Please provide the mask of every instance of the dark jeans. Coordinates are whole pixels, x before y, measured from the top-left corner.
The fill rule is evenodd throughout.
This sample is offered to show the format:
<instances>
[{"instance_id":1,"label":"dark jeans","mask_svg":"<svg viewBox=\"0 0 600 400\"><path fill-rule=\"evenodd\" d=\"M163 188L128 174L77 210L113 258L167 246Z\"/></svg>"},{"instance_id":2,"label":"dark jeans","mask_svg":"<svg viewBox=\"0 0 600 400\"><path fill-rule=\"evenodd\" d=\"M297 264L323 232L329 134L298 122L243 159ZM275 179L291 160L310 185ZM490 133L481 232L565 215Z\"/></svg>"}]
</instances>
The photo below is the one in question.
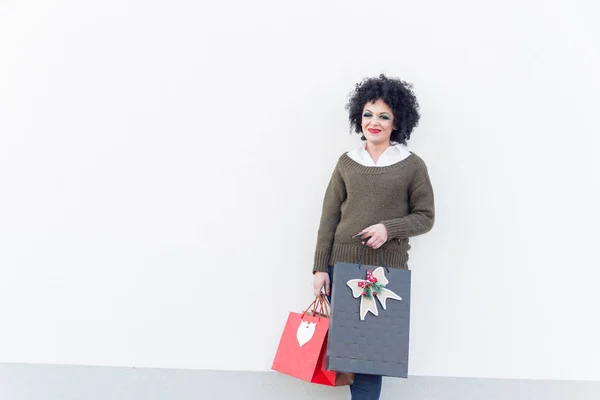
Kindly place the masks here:
<instances>
[{"instance_id":1,"label":"dark jeans","mask_svg":"<svg viewBox=\"0 0 600 400\"><path fill-rule=\"evenodd\" d=\"M382 376L361 374L355 373L354 382L350 385L351 399L354 400L379 400L382 386ZM333 266L329 266L330 289L332 295L333 292ZM331 302L331 295L327 297Z\"/></svg>"}]
</instances>

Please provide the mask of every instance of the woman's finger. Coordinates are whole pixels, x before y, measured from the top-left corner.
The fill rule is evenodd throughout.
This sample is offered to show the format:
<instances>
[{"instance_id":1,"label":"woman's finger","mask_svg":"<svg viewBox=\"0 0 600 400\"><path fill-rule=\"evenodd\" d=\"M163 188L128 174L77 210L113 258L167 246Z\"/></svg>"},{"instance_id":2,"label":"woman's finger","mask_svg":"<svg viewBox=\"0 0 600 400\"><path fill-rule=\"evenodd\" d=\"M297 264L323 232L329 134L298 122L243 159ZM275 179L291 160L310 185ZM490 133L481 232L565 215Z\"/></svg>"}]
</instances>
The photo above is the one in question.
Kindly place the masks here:
<instances>
[{"instance_id":1,"label":"woman's finger","mask_svg":"<svg viewBox=\"0 0 600 400\"><path fill-rule=\"evenodd\" d=\"M368 228L363 229L362 234L362 238L365 239L366 239L373 236L374 233L372 229L372 226L366 227Z\"/></svg>"},{"instance_id":2,"label":"woman's finger","mask_svg":"<svg viewBox=\"0 0 600 400\"><path fill-rule=\"evenodd\" d=\"M380 240L376 236L372 236L367 243L368 246L373 247L374 247L375 243L376 243Z\"/></svg>"},{"instance_id":3,"label":"woman's finger","mask_svg":"<svg viewBox=\"0 0 600 400\"><path fill-rule=\"evenodd\" d=\"M313 286L314 294L315 296L319 296L322 292L322 290L323 284L317 279L315 279Z\"/></svg>"}]
</instances>

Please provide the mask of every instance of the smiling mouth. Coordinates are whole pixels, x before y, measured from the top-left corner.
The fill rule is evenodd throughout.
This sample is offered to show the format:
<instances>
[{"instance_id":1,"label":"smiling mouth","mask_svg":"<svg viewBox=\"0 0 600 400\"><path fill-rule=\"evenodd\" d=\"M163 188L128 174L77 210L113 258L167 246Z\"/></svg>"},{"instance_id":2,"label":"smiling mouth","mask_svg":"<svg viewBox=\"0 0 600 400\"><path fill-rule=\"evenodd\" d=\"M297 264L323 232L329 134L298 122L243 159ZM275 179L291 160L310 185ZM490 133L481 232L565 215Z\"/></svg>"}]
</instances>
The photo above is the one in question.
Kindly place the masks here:
<instances>
[{"instance_id":1,"label":"smiling mouth","mask_svg":"<svg viewBox=\"0 0 600 400\"><path fill-rule=\"evenodd\" d=\"M381 130L379 129L370 129L372 128L368 129L369 132L373 134L376 134L381 132Z\"/></svg>"}]
</instances>

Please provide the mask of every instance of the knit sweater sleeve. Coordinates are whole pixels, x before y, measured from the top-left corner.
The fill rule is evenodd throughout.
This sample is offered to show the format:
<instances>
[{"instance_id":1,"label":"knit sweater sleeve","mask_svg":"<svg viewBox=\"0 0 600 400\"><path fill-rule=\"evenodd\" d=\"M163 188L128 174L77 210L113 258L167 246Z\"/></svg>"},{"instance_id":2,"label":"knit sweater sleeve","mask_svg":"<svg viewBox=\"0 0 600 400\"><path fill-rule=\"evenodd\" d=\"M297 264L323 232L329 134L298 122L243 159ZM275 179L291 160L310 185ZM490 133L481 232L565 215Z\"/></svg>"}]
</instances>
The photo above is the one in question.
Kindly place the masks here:
<instances>
[{"instance_id":1,"label":"knit sweater sleeve","mask_svg":"<svg viewBox=\"0 0 600 400\"><path fill-rule=\"evenodd\" d=\"M324 196L322 207L322 212L317 237L316 247L314 257L313 272L327 272L333 244L335 232L341 218L341 207L347 196L346 187L342 176L340 172L338 163L334 169Z\"/></svg>"},{"instance_id":2,"label":"knit sweater sleeve","mask_svg":"<svg viewBox=\"0 0 600 400\"><path fill-rule=\"evenodd\" d=\"M388 239L402 239L416 236L424 234L430 231L434 225L435 215L434 193L429 175L427 169L424 164L417 171L409 187L409 191L410 213L404 217L381 221L388 231Z\"/></svg>"}]
</instances>

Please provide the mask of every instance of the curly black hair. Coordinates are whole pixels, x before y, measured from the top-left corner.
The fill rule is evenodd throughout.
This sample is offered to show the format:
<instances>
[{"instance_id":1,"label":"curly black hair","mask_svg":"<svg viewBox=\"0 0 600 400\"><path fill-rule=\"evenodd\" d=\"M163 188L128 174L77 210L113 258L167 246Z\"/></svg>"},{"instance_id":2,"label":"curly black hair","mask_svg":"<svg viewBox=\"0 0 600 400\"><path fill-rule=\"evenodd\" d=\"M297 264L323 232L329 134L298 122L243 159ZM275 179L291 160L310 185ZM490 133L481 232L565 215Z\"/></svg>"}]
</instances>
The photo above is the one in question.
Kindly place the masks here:
<instances>
[{"instance_id":1,"label":"curly black hair","mask_svg":"<svg viewBox=\"0 0 600 400\"><path fill-rule=\"evenodd\" d=\"M366 78L356 84L354 89L351 93L346 108L349 112L349 118L351 127L357 133L362 133L362 128L361 124L363 111L365 104L382 99L391 109L394 115L395 127L396 129L392 131L390 140L397 143L406 144L413 130L418 124L420 118L419 109L419 105L413 91L413 85L396 78L389 78L382 74L375 78ZM366 140L363 134L361 139Z\"/></svg>"}]
</instances>

